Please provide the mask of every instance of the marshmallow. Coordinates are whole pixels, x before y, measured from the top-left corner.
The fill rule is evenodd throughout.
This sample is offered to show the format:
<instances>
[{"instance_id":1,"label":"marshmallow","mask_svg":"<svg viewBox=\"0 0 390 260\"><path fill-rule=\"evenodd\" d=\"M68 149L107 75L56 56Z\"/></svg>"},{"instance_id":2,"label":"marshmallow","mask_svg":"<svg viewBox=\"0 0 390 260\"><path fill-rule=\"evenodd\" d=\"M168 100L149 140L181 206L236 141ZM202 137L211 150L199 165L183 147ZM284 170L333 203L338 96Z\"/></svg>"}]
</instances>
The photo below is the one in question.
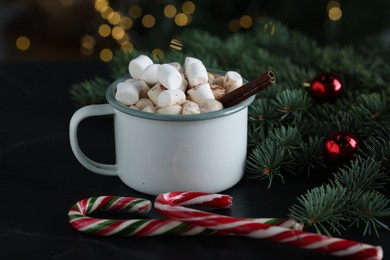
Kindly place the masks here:
<instances>
[{"instance_id":1,"label":"marshmallow","mask_svg":"<svg viewBox=\"0 0 390 260\"><path fill-rule=\"evenodd\" d=\"M156 105L157 105L157 99L161 92L165 90L167 90L159 83L158 83L150 89L147 93L147 95L152 102Z\"/></svg>"},{"instance_id":2,"label":"marshmallow","mask_svg":"<svg viewBox=\"0 0 390 260\"><path fill-rule=\"evenodd\" d=\"M216 100L212 99L206 99L208 100L203 100L200 105L200 112L203 113L211 112L216 111L223 109L223 104L220 102Z\"/></svg>"},{"instance_id":3,"label":"marshmallow","mask_svg":"<svg viewBox=\"0 0 390 260\"><path fill-rule=\"evenodd\" d=\"M183 79L179 89L183 91L184 92L186 92L188 85L188 84L187 80L183 77Z\"/></svg>"},{"instance_id":4,"label":"marshmallow","mask_svg":"<svg viewBox=\"0 0 390 260\"><path fill-rule=\"evenodd\" d=\"M116 99L122 103L126 105L132 105L138 102L139 98L139 93L142 86L142 82L141 84L140 81L136 80L128 80L117 84L117 90L115 96Z\"/></svg>"},{"instance_id":5,"label":"marshmallow","mask_svg":"<svg viewBox=\"0 0 390 260\"><path fill-rule=\"evenodd\" d=\"M170 62L172 63L167 63L177 69L181 74L183 71L183 69L180 63L178 62Z\"/></svg>"},{"instance_id":6,"label":"marshmallow","mask_svg":"<svg viewBox=\"0 0 390 260\"><path fill-rule=\"evenodd\" d=\"M243 80L240 74L234 71L228 71L225 75L224 84L225 90L226 88L227 93L231 92L236 89L242 86L243 84Z\"/></svg>"},{"instance_id":7,"label":"marshmallow","mask_svg":"<svg viewBox=\"0 0 390 260\"><path fill-rule=\"evenodd\" d=\"M185 60L184 64L184 68L187 73L188 70L190 65L197 62L198 63L202 63L202 61L196 58L190 57L186 57Z\"/></svg>"},{"instance_id":8,"label":"marshmallow","mask_svg":"<svg viewBox=\"0 0 390 260\"><path fill-rule=\"evenodd\" d=\"M201 103L201 101L208 99L215 99L212 91L209 84L207 83L206 83L198 86L187 91L192 101L193 101L199 104Z\"/></svg>"},{"instance_id":9,"label":"marshmallow","mask_svg":"<svg viewBox=\"0 0 390 260\"><path fill-rule=\"evenodd\" d=\"M157 100L157 104L159 107L163 107L173 105L182 105L186 100L186 96L184 92L179 89L167 89L169 90L162 91L158 97Z\"/></svg>"},{"instance_id":10,"label":"marshmallow","mask_svg":"<svg viewBox=\"0 0 390 260\"><path fill-rule=\"evenodd\" d=\"M157 75L158 80L162 85L168 89L179 89L182 83L183 78L179 71L172 66L168 64L163 64L158 68Z\"/></svg>"},{"instance_id":11,"label":"marshmallow","mask_svg":"<svg viewBox=\"0 0 390 260\"><path fill-rule=\"evenodd\" d=\"M215 99L219 100L221 98L225 95L226 91L222 86L216 85L215 84L210 86Z\"/></svg>"},{"instance_id":12,"label":"marshmallow","mask_svg":"<svg viewBox=\"0 0 390 260\"><path fill-rule=\"evenodd\" d=\"M125 80L125 82L128 82L132 84L137 84L139 89L139 98L142 98L147 97L147 92L149 91L149 87L146 82L142 81L144 80L139 80L130 78L130 79Z\"/></svg>"},{"instance_id":13,"label":"marshmallow","mask_svg":"<svg viewBox=\"0 0 390 260\"><path fill-rule=\"evenodd\" d=\"M156 110L154 106L146 106L146 107L142 109L142 111L152 113L156 113Z\"/></svg>"},{"instance_id":14,"label":"marshmallow","mask_svg":"<svg viewBox=\"0 0 390 260\"><path fill-rule=\"evenodd\" d=\"M162 65L159 64L152 64L145 68L141 75L141 80L145 81L148 85L154 85L158 82L157 75L158 68Z\"/></svg>"},{"instance_id":15,"label":"marshmallow","mask_svg":"<svg viewBox=\"0 0 390 260\"><path fill-rule=\"evenodd\" d=\"M146 98L140 98L138 102L136 104L135 102L135 107L136 107L141 110L143 110L145 107L150 106L154 107L154 105L152 101L150 99Z\"/></svg>"},{"instance_id":16,"label":"marshmallow","mask_svg":"<svg viewBox=\"0 0 390 260\"><path fill-rule=\"evenodd\" d=\"M130 61L129 66L129 72L132 78L136 79L140 79L143 71L150 65L154 63L153 62L148 56L144 55L141 55L136 58Z\"/></svg>"},{"instance_id":17,"label":"marshmallow","mask_svg":"<svg viewBox=\"0 0 390 260\"><path fill-rule=\"evenodd\" d=\"M198 62L194 62L188 66L188 69L186 69L186 73L188 82L191 87L195 87L197 86L208 82L208 73L203 63Z\"/></svg>"},{"instance_id":18,"label":"marshmallow","mask_svg":"<svg viewBox=\"0 0 390 260\"><path fill-rule=\"evenodd\" d=\"M162 114L166 114L177 115L181 114L182 110L182 107L179 105L173 105L169 106L166 106L158 109L157 112L157 113Z\"/></svg>"},{"instance_id":19,"label":"marshmallow","mask_svg":"<svg viewBox=\"0 0 390 260\"><path fill-rule=\"evenodd\" d=\"M183 104L182 109L182 114L185 115L196 114L200 114L200 109L198 104L192 101L187 101Z\"/></svg>"}]
</instances>

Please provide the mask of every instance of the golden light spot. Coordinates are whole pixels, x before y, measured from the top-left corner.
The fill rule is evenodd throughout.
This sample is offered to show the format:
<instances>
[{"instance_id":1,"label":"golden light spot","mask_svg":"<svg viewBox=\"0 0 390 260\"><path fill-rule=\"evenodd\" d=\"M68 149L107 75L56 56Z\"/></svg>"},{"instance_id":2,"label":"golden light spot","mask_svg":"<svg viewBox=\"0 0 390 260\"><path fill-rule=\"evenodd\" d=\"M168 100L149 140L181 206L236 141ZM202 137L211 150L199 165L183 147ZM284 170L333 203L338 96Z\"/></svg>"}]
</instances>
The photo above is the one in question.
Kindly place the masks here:
<instances>
[{"instance_id":1,"label":"golden light spot","mask_svg":"<svg viewBox=\"0 0 390 260\"><path fill-rule=\"evenodd\" d=\"M104 37L108 37L111 33L111 29L109 25L105 24L101 24L103 25L100 25L98 31L100 36Z\"/></svg>"},{"instance_id":2,"label":"golden light spot","mask_svg":"<svg viewBox=\"0 0 390 260\"><path fill-rule=\"evenodd\" d=\"M24 36L19 36L16 40L16 45L17 49L22 50L20 51L25 51L29 49L30 47L30 41L28 37Z\"/></svg>"},{"instance_id":3,"label":"golden light spot","mask_svg":"<svg viewBox=\"0 0 390 260\"><path fill-rule=\"evenodd\" d=\"M246 29L250 28L253 24L253 18L251 16L247 15L243 15L240 19L239 22L240 26Z\"/></svg>"},{"instance_id":4,"label":"golden light spot","mask_svg":"<svg viewBox=\"0 0 390 260\"><path fill-rule=\"evenodd\" d=\"M183 46L182 42L178 41L180 40L172 39L170 42L170 47L175 50L181 51L182 50Z\"/></svg>"},{"instance_id":5,"label":"golden light spot","mask_svg":"<svg viewBox=\"0 0 390 260\"><path fill-rule=\"evenodd\" d=\"M72 5L74 1L75 0L60 0L61 5L65 7L68 7Z\"/></svg>"},{"instance_id":6,"label":"golden light spot","mask_svg":"<svg viewBox=\"0 0 390 260\"><path fill-rule=\"evenodd\" d=\"M125 34L125 31L123 30L124 29L118 26L115 26L112 30L111 34L114 39L119 40L123 38Z\"/></svg>"},{"instance_id":7,"label":"golden light spot","mask_svg":"<svg viewBox=\"0 0 390 260\"><path fill-rule=\"evenodd\" d=\"M240 27L241 29L240 23L238 19L231 19L233 20L229 21L228 26L229 30L233 32L235 32L239 31Z\"/></svg>"},{"instance_id":8,"label":"golden light spot","mask_svg":"<svg viewBox=\"0 0 390 260\"><path fill-rule=\"evenodd\" d=\"M124 52L129 52L129 53L133 51L134 47L132 43L127 41L127 42L122 43L121 46L121 50L126 51Z\"/></svg>"},{"instance_id":9,"label":"golden light spot","mask_svg":"<svg viewBox=\"0 0 390 260\"><path fill-rule=\"evenodd\" d=\"M90 35L84 35L81 39L81 46L86 49L93 49L95 45L96 42L94 38Z\"/></svg>"},{"instance_id":10,"label":"golden light spot","mask_svg":"<svg viewBox=\"0 0 390 260\"><path fill-rule=\"evenodd\" d=\"M121 19L121 15L117 12L112 12L108 15L108 19L109 23L114 24L112 25L116 25L120 23Z\"/></svg>"},{"instance_id":11,"label":"golden light spot","mask_svg":"<svg viewBox=\"0 0 390 260\"><path fill-rule=\"evenodd\" d=\"M113 13L113 9L111 7L108 6L104 7L101 11L101 15L104 19L108 19L108 18L111 13Z\"/></svg>"},{"instance_id":12,"label":"golden light spot","mask_svg":"<svg viewBox=\"0 0 390 260\"><path fill-rule=\"evenodd\" d=\"M182 11L186 14L188 15L194 13L196 8L194 3L191 1L187 1L183 3L182 7Z\"/></svg>"},{"instance_id":13,"label":"golden light spot","mask_svg":"<svg viewBox=\"0 0 390 260\"><path fill-rule=\"evenodd\" d=\"M173 5L168 5L164 7L164 14L167 18L171 18L175 17L175 16L177 12L177 10L175 6Z\"/></svg>"},{"instance_id":14,"label":"golden light spot","mask_svg":"<svg viewBox=\"0 0 390 260\"><path fill-rule=\"evenodd\" d=\"M158 48L154 48L156 49L153 49L151 55L152 53L153 58L157 58L162 59L164 56L164 54L162 50Z\"/></svg>"},{"instance_id":15,"label":"golden light spot","mask_svg":"<svg viewBox=\"0 0 390 260\"><path fill-rule=\"evenodd\" d=\"M113 56L113 54L111 50L106 48L104 49L102 49L100 53L100 59L105 62L108 62L112 60Z\"/></svg>"},{"instance_id":16,"label":"golden light spot","mask_svg":"<svg viewBox=\"0 0 390 260\"><path fill-rule=\"evenodd\" d=\"M104 8L107 8L108 6L109 5L107 0L96 0L94 5L96 10L99 12L102 12Z\"/></svg>"},{"instance_id":17,"label":"golden light spot","mask_svg":"<svg viewBox=\"0 0 390 260\"><path fill-rule=\"evenodd\" d=\"M342 15L342 12L340 8L338 7L334 7L330 8L328 12L328 16L330 20L336 21L340 19L341 19Z\"/></svg>"},{"instance_id":18,"label":"golden light spot","mask_svg":"<svg viewBox=\"0 0 390 260\"><path fill-rule=\"evenodd\" d=\"M142 14L142 9L141 7L137 5L134 5L130 7L128 12L130 16L134 19L135 19L139 18Z\"/></svg>"},{"instance_id":19,"label":"golden light spot","mask_svg":"<svg viewBox=\"0 0 390 260\"><path fill-rule=\"evenodd\" d=\"M180 26L184 26L187 25L188 21L188 18L186 14L182 13L178 13L175 17L175 21L176 25Z\"/></svg>"},{"instance_id":20,"label":"golden light spot","mask_svg":"<svg viewBox=\"0 0 390 260\"><path fill-rule=\"evenodd\" d=\"M142 18L142 23L144 27L149 28L153 27L155 23L155 19L153 15L148 14L146 15Z\"/></svg>"},{"instance_id":21,"label":"golden light spot","mask_svg":"<svg viewBox=\"0 0 390 260\"><path fill-rule=\"evenodd\" d=\"M133 20L129 17L125 16L124 18L123 16L120 22L120 26L124 29L127 30L131 28L133 25Z\"/></svg>"}]
</instances>

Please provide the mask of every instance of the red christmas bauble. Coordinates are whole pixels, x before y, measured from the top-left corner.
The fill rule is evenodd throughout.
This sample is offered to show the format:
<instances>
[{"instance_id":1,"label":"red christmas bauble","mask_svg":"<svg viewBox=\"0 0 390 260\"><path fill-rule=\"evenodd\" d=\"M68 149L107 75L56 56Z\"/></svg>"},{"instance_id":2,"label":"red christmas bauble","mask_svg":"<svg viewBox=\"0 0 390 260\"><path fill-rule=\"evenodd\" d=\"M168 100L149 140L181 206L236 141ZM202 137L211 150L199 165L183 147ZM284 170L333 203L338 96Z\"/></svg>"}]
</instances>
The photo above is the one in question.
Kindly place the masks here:
<instances>
[{"instance_id":1,"label":"red christmas bauble","mask_svg":"<svg viewBox=\"0 0 390 260\"><path fill-rule=\"evenodd\" d=\"M340 130L333 133L326 138L324 146L324 155L328 161L332 166L339 166L349 161L354 158L359 148L359 141L357 137L351 133L343 130Z\"/></svg>"},{"instance_id":2,"label":"red christmas bauble","mask_svg":"<svg viewBox=\"0 0 390 260\"><path fill-rule=\"evenodd\" d=\"M334 102L341 97L344 88L342 83L340 79L335 75L331 73L323 73L313 78L310 84L310 93L314 100L320 103L325 102Z\"/></svg>"}]
</instances>

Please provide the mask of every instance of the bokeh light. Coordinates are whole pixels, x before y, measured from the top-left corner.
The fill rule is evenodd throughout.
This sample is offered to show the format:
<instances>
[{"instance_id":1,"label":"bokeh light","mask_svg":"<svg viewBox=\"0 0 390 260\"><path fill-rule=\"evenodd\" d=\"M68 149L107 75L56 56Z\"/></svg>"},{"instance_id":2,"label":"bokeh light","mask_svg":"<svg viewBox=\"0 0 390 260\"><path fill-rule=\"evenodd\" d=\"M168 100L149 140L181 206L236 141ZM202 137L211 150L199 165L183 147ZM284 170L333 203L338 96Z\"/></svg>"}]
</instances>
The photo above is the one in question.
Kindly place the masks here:
<instances>
[{"instance_id":1,"label":"bokeh light","mask_svg":"<svg viewBox=\"0 0 390 260\"><path fill-rule=\"evenodd\" d=\"M183 3L182 7L182 11L186 14L188 15L194 13L196 8L195 4L191 1L187 1Z\"/></svg>"},{"instance_id":2,"label":"bokeh light","mask_svg":"<svg viewBox=\"0 0 390 260\"><path fill-rule=\"evenodd\" d=\"M129 17L126 16L122 17L122 18L120 22L120 26L125 30L126 30L130 29L133 25L133 20Z\"/></svg>"},{"instance_id":3,"label":"bokeh light","mask_svg":"<svg viewBox=\"0 0 390 260\"><path fill-rule=\"evenodd\" d=\"M247 15L243 15L240 19L239 22L240 26L246 29L250 28L253 24L253 18L251 16Z\"/></svg>"},{"instance_id":4,"label":"bokeh light","mask_svg":"<svg viewBox=\"0 0 390 260\"><path fill-rule=\"evenodd\" d=\"M111 28L110 26L106 24L102 24L101 26L100 24L98 31L100 36L104 37L108 37L111 33Z\"/></svg>"},{"instance_id":5,"label":"bokeh light","mask_svg":"<svg viewBox=\"0 0 390 260\"><path fill-rule=\"evenodd\" d=\"M167 18L171 18L175 17L176 13L177 15L177 10L175 6L173 5L168 5L164 7L164 14Z\"/></svg>"},{"instance_id":6,"label":"bokeh light","mask_svg":"<svg viewBox=\"0 0 390 260\"><path fill-rule=\"evenodd\" d=\"M143 15L142 22L143 26L147 28L151 28L153 27L155 23L155 19L153 15L148 14L144 16Z\"/></svg>"},{"instance_id":7,"label":"bokeh light","mask_svg":"<svg viewBox=\"0 0 390 260\"><path fill-rule=\"evenodd\" d=\"M175 17L175 21L176 25L181 27L187 25L189 20L186 14L182 13L178 13Z\"/></svg>"},{"instance_id":8,"label":"bokeh light","mask_svg":"<svg viewBox=\"0 0 390 260\"><path fill-rule=\"evenodd\" d=\"M121 19L121 15L117 12L112 12L108 15L108 19L109 23L113 24L111 25L116 25L120 23Z\"/></svg>"},{"instance_id":9,"label":"bokeh light","mask_svg":"<svg viewBox=\"0 0 390 260\"><path fill-rule=\"evenodd\" d=\"M96 0L94 5L96 10L99 12L102 12L104 8L107 8L108 6L109 5L107 0Z\"/></svg>"},{"instance_id":10,"label":"bokeh light","mask_svg":"<svg viewBox=\"0 0 390 260\"><path fill-rule=\"evenodd\" d=\"M107 62L111 61L113 57L113 53L110 49L106 48L105 48L100 51L100 59L105 62Z\"/></svg>"},{"instance_id":11,"label":"bokeh light","mask_svg":"<svg viewBox=\"0 0 390 260\"><path fill-rule=\"evenodd\" d=\"M119 40L123 38L125 34L125 31L123 30L124 29L118 26L115 26L112 30L111 34L114 39Z\"/></svg>"},{"instance_id":12,"label":"bokeh light","mask_svg":"<svg viewBox=\"0 0 390 260\"><path fill-rule=\"evenodd\" d=\"M101 10L101 15L104 19L108 19L108 17L109 17L112 12L113 14L113 9L111 7L107 6L105 7Z\"/></svg>"},{"instance_id":13,"label":"bokeh light","mask_svg":"<svg viewBox=\"0 0 390 260\"><path fill-rule=\"evenodd\" d=\"M142 13L142 9L141 7L137 5L134 5L130 7L128 12L131 18L135 19L139 19L137 18L141 17Z\"/></svg>"},{"instance_id":14,"label":"bokeh light","mask_svg":"<svg viewBox=\"0 0 390 260\"><path fill-rule=\"evenodd\" d=\"M17 49L22 50L20 51L25 51L29 49L30 47L30 39L28 37L24 36L19 36L16 40L16 45Z\"/></svg>"},{"instance_id":15,"label":"bokeh light","mask_svg":"<svg viewBox=\"0 0 390 260\"><path fill-rule=\"evenodd\" d=\"M336 21L340 19L341 19L342 15L342 9L341 11L340 7L334 7L330 8L328 12L328 16L330 20Z\"/></svg>"}]
</instances>

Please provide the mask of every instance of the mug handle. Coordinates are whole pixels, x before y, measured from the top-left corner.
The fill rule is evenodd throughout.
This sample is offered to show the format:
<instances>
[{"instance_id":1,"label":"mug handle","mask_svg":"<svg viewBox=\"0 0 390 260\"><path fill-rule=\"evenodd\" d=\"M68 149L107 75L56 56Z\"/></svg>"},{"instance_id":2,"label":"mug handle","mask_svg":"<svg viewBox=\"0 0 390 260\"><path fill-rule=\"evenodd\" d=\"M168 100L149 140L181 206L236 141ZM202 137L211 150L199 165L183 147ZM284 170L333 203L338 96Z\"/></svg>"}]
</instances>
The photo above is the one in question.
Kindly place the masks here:
<instances>
[{"instance_id":1,"label":"mug handle","mask_svg":"<svg viewBox=\"0 0 390 260\"><path fill-rule=\"evenodd\" d=\"M89 170L96 173L104 175L111 175L109 176L117 175L116 166L111 164L107 164L99 163L87 157L81 150L79 146L77 135L78 126L81 121L86 118L94 116L98 116L114 114L113 108L108 104L100 104L98 105L89 105L81 108L74 113L70 121L69 130L70 145L74 154L80 163Z\"/></svg>"}]
</instances>

